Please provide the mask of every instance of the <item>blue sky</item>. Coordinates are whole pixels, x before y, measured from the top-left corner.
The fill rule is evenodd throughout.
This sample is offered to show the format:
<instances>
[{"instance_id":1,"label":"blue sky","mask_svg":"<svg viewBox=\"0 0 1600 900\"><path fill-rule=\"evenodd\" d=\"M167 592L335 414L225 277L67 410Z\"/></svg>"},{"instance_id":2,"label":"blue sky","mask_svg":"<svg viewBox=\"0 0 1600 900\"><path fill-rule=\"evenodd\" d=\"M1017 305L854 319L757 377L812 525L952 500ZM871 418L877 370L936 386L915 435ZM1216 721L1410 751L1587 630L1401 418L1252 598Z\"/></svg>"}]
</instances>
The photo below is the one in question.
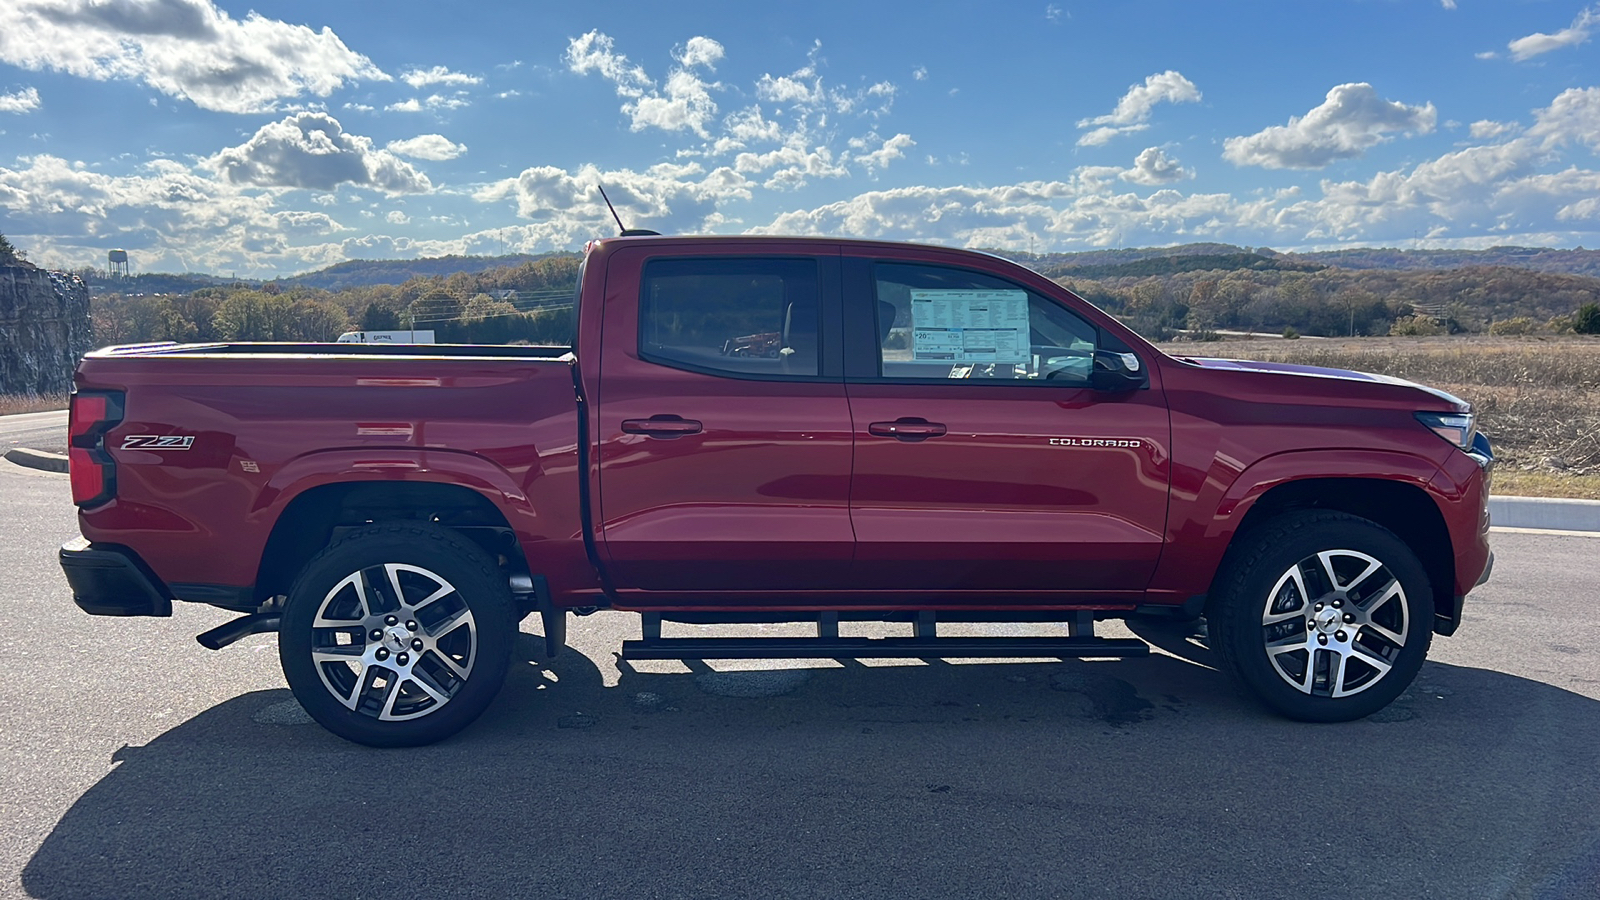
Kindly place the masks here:
<instances>
[{"instance_id":1,"label":"blue sky","mask_svg":"<svg viewBox=\"0 0 1600 900\"><path fill-rule=\"evenodd\" d=\"M1304 0L1300 2L644 3L233 2L229 0L9 0L0 35L0 229L37 261L62 266L103 265L107 249L126 248L136 271L201 271L248 276L288 275L348 259L570 250L615 230L592 185L602 181L629 225L671 232L831 234L1046 252L1211 241L1271 247L1600 245L1600 5L1569 0Z\"/></svg>"}]
</instances>

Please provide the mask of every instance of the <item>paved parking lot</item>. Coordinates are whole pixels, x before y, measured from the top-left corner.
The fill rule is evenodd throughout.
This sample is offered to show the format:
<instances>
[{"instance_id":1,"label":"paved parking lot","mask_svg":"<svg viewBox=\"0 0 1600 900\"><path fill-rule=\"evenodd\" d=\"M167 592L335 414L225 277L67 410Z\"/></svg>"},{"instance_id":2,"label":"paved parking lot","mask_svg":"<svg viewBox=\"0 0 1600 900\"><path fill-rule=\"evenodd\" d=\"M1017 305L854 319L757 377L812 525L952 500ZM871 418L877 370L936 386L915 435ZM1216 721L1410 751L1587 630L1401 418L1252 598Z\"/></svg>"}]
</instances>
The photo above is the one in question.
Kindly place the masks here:
<instances>
[{"instance_id":1,"label":"paved parking lot","mask_svg":"<svg viewBox=\"0 0 1600 900\"><path fill-rule=\"evenodd\" d=\"M545 661L531 619L506 689L480 722L441 746L381 752L344 743L305 721L282 684L273 636L257 636L213 654L192 640L227 614L183 605L171 620L91 618L73 608L53 553L76 530L65 477L0 464L0 655L9 680L0 712L0 895L47 897L243 896L860 897L1600 897L1600 538L1499 533L1495 579L1476 594L1459 636L1439 640L1415 687L1396 705L1367 721L1323 727L1285 722L1258 710L1212 669L1205 649L1178 632L1149 635L1166 648L1147 659L1110 662L749 664L766 672L615 661L621 639L638 634L634 617L605 613L573 622L571 649Z\"/></svg>"}]
</instances>

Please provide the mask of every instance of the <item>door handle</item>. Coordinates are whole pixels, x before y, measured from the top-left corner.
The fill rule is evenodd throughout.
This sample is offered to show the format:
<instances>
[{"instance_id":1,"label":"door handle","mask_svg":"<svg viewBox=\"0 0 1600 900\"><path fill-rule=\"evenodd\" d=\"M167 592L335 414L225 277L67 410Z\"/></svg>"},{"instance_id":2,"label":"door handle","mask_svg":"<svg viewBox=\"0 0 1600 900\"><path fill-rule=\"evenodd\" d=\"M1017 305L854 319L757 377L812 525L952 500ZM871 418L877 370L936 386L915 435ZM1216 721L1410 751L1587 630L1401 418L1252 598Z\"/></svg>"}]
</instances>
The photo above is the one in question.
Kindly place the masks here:
<instances>
[{"instance_id":1,"label":"door handle","mask_svg":"<svg viewBox=\"0 0 1600 900\"><path fill-rule=\"evenodd\" d=\"M933 423L917 417L903 417L891 422L873 422L868 427L868 433L876 436L891 437L901 441L914 442L944 435L948 429L943 423Z\"/></svg>"},{"instance_id":2,"label":"door handle","mask_svg":"<svg viewBox=\"0 0 1600 900\"><path fill-rule=\"evenodd\" d=\"M667 414L659 414L647 419L627 419L622 421L621 427L625 433L640 434L656 438L671 439L686 435L699 433L704 429L701 421L684 419L680 416Z\"/></svg>"}]
</instances>

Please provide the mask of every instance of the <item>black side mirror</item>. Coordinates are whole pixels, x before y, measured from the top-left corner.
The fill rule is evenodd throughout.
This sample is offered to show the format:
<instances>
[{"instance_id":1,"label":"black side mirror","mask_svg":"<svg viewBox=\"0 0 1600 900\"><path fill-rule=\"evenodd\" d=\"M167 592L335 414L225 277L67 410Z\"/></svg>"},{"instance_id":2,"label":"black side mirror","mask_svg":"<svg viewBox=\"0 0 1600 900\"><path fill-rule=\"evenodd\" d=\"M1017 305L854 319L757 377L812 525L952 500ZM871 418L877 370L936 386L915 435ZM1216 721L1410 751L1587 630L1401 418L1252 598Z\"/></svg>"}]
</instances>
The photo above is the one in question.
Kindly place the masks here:
<instances>
[{"instance_id":1,"label":"black side mirror","mask_svg":"<svg viewBox=\"0 0 1600 900\"><path fill-rule=\"evenodd\" d=\"M1149 386L1148 373L1139 357L1131 352L1118 352L1107 350L1095 350L1090 378L1091 389L1103 392L1119 392L1139 389Z\"/></svg>"}]
</instances>

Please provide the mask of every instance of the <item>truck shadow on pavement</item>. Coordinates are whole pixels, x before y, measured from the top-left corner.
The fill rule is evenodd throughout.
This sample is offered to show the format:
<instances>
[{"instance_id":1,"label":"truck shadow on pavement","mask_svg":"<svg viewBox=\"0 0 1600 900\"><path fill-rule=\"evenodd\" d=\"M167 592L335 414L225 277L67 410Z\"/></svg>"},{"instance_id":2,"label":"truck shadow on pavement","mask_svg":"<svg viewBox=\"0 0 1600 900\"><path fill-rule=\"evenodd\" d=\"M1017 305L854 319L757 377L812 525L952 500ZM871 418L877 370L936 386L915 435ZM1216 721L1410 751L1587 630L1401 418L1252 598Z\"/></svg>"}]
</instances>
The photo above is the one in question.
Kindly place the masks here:
<instances>
[{"instance_id":1,"label":"truck shadow on pavement","mask_svg":"<svg viewBox=\"0 0 1600 900\"><path fill-rule=\"evenodd\" d=\"M1110 662L927 664L653 674L622 668L619 684L608 688L593 660L569 649L551 662L536 659L537 639L526 635L505 690L481 721L440 746L382 752L345 743L304 720L285 689L254 692L226 701L142 746L118 750L115 770L76 801L21 873L32 897L252 896L847 897L1139 896L1144 897L1394 896L1575 898L1600 896L1600 702L1532 680L1430 662L1407 695L1368 721L1322 727L1283 721L1254 708L1196 654Z\"/></svg>"}]
</instances>

